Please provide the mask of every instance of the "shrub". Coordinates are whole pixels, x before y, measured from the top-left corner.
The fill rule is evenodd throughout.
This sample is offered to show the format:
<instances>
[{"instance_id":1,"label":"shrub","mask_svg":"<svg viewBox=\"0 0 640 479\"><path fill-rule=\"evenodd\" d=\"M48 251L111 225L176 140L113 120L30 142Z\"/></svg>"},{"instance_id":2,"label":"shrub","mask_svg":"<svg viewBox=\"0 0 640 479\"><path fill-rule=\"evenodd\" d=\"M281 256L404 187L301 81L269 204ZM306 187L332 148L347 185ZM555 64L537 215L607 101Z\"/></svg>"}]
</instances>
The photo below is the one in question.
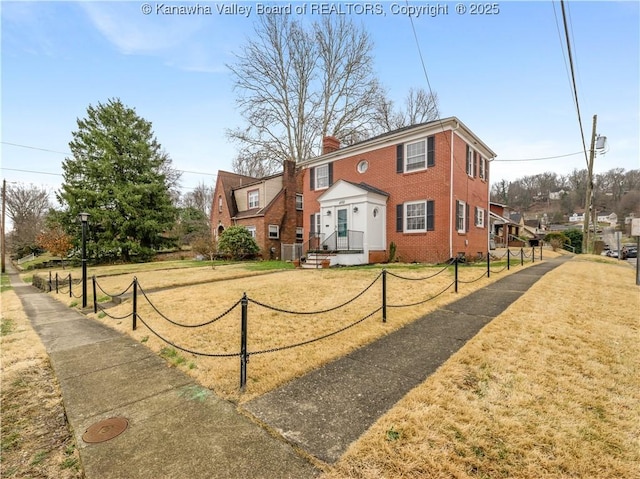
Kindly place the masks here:
<instances>
[{"instance_id":1,"label":"shrub","mask_svg":"<svg viewBox=\"0 0 640 479\"><path fill-rule=\"evenodd\" d=\"M253 257L259 253L260 249L250 232L244 226L231 226L222 232L219 238L218 245L219 251L230 256L234 259L244 259Z\"/></svg>"},{"instance_id":2,"label":"shrub","mask_svg":"<svg viewBox=\"0 0 640 479\"><path fill-rule=\"evenodd\" d=\"M565 243L570 243L570 241L564 233L560 232L551 232L544 237L544 241L550 244L554 252L558 250L562 248Z\"/></svg>"},{"instance_id":3,"label":"shrub","mask_svg":"<svg viewBox=\"0 0 640 479\"><path fill-rule=\"evenodd\" d=\"M576 229L570 229L565 232L565 235L568 239L572 246L575 250L575 253L579 254L582 253L583 231Z\"/></svg>"}]
</instances>

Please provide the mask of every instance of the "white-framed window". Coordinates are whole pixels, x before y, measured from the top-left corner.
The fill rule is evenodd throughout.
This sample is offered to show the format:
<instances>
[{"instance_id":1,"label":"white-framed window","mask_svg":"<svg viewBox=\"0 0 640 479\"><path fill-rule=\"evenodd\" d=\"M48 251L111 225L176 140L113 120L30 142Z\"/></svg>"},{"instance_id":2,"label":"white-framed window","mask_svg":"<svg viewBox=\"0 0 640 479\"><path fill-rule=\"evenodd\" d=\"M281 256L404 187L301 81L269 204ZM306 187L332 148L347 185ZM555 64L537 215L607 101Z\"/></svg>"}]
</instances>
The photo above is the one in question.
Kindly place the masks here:
<instances>
[{"instance_id":1,"label":"white-framed window","mask_svg":"<svg viewBox=\"0 0 640 479\"><path fill-rule=\"evenodd\" d=\"M481 156L480 159L480 170L479 175L482 180L486 181L487 177L487 159Z\"/></svg>"},{"instance_id":2,"label":"white-framed window","mask_svg":"<svg viewBox=\"0 0 640 479\"><path fill-rule=\"evenodd\" d=\"M412 143L408 143L406 146L406 152L405 171L413 171L426 168L426 140L422 140Z\"/></svg>"},{"instance_id":3,"label":"white-framed window","mask_svg":"<svg viewBox=\"0 0 640 479\"><path fill-rule=\"evenodd\" d=\"M304 237L304 231L303 227L296 227L296 241L302 242Z\"/></svg>"},{"instance_id":4,"label":"white-framed window","mask_svg":"<svg viewBox=\"0 0 640 479\"><path fill-rule=\"evenodd\" d=\"M434 215L434 200L420 200L397 205L397 220L396 227L398 232L417 233L435 230Z\"/></svg>"},{"instance_id":5,"label":"white-framed window","mask_svg":"<svg viewBox=\"0 0 640 479\"><path fill-rule=\"evenodd\" d=\"M268 227L268 235L270 239L278 239L279 237L279 226L277 225L271 225L271 223Z\"/></svg>"},{"instance_id":6,"label":"white-framed window","mask_svg":"<svg viewBox=\"0 0 640 479\"><path fill-rule=\"evenodd\" d=\"M256 227L254 226L246 226L246 228L254 239L256 238Z\"/></svg>"},{"instance_id":7,"label":"white-framed window","mask_svg":"<svg viewBox=\"0 0 640 479\"><path fill-rule=\"evenodd\" d=\"M296 194L296 210L303 210L303 195L301 194Z\"/></svg>"},{"instance_id":8,"label":"white-framed window","mask_svg":"<svg viewBox=\"0 0 640 479\"><path fill-rule=\"evenodd\" d=\"M365 173L367 170L369 165L367 160L361 160L357 165L357 171L360 173Z\"/></svg>"},{"instance_id":9,"label":"white-framed window","mask_svg":"<svg viewBox=\"0 0 640 479\"><path fill-rule=\"evenodd\" d=\"M223 200L222 195L219 195L218 202L218 209L219 213L222 213L223 209Z\"/></svg>"},{"instance_id":10,"label":"white-framed window","mask_svg":"<svg viewBox=\"0 0 640 479\"><path fill-rule=\"evenodd\" d=\"M404 230L408 232L421 232L426 231L426 201L405 203L405 226Z\"/></svg>"},{"instance_id":11,"label":"white-framed window","mask_svg":"<svg viewBox=\"0 0 640 479\"><path fill-rule=\"evenodd\" d=\"M321 227L322 222L322 218L321 213L316 213L315 216L315 228L314 232L319 235L320 234L322 230L322 225Z\"/></svg>"},{"instance_id":12,"label":"white-framed window","mask_svg":"<svg viewBox=\"0 0 640 479\"><path fill-rule=\"evenodd\" d=\"M248 209L258 208L259 206L259 190L252 190L247 193L248 195Z\"/></svg>"},{"instance_id":13,"label":"white-framed window","mask_svg":"<svg viewBox=\"0 0 640 479\"><path fill-rule=\"evenodd\" d=\"M482 228L486 227L485 226L485 209L476 206L475 211L475 226Z\"/></svg>"},{"instance_id":14,"label":"white-framed window","mask_svg":"<svg viewBox=\"0 0 640 479\"><path fill-rule=\"evenodd\" d=\"M466 230L466 204L464 201L460 201L456 200L456 230L460 233L464 233Z\"/></svg>"},{"instance_id":15,"label":"white-framed window","mask_svg":"<svg viewBox=\"0 0 640 479\"><path fill-rule=\"evenodd\" d=\"M329 165L325 164L315 168L315 189L323 189L329 187Z\"/></svg>"},{"instance_id":16,"label":"white-framed window","mask_svg":"<svg viewBox=\"0 0 640 479\"><path fill-rule=\"evenodd\" d=\"M474 150L468 146L467 147L467 153L466 170L467 174L472 177L474 176Z\"/></svg>"}]
</instances>

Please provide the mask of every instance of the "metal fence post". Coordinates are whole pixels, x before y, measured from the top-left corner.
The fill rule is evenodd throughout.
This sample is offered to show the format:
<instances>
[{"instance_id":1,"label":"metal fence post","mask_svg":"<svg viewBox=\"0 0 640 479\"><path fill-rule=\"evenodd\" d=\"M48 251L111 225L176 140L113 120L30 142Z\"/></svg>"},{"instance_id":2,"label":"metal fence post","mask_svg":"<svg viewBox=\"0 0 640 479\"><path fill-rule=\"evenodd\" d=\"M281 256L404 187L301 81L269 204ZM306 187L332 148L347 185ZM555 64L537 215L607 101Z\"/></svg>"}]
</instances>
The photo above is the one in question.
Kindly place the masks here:
<instances>
[{"instance_id":1,"label":"metal fence post","mask_svg":"<svg viewBox=\"0 0 640 479\"><path fill-rule=\"evenodd\" d=\"M94 274L92 277L92 283L93 299L94 313L97 313L97 303L96 284L96 279Z\"/></svg>"},{"instance_id":2,"label":"metal fence post","mask_svg":"<svg viewBox=\"0 0 640 479\"><path fill-rule=\"evenodd\" d=\"M520 254L521 266L525 265L524 264L524 249L525 248L521 247Z\"/></svg>"},{"instance_id":3,"label":"metal fence post","mask_svg":"<svg viewBox=\"0 0 640 479\"><path fill-rule=\"evenodd\" d=\"M487 256L487 278L490 278L490 251L488 251Z\"/></svg>"},{"instance_id":4,"label":"metal fence post","mask_svg":"<svg viewBox=\"0 0 640 479\"><path fill-rule=\"evenodd\" d=\"M510 270L510 250L508 247L507 252L507 270Z\"/></svg>"},{"instance_id":5,"label":"metal fence post","mask_svg":"<svg viewBox=\"0 0 640 479\"><path fill-rule=\"evenodd\" d=\"M51 292L52 290L52 273L53 272L49 271L49 283L48 281L49 291L47 292Z\"/></svg>"},{"instance_id":6,"label":"metal fence post","mask_svg":"<svg viewBox=\"0 0 640 479\"><path fill-rule=\"evenodd\" d=\"M532 247L532 263L535 263L535 247Z\"/></svg>"},{"instance_id":7,"label":"metal fence post","mask_svg":"<svg viewBox=\"0 0 640 479\"><path fill-rule=\"evenodd\" d=\"M382 317L383 323L386 323L387 310L386 291L386 287L387 273L386 269L382 269Z\"/></svg>"},{"instance_id":8,"label":"metal fence post","mask_svg":"<svg viewBox=\"0 0 640 479\"><path fill-rule=\"evenodd\" d=\"M540 260L542 261L543 258L542 257L543 246L541 244L540 249Z\"/></svg>"},{"instance_id":9,"label":"metal fence post","mask_svg":"<svg viewBox=\"0 0 640 479\"><path fill-rule=\"evenodd\" d=\"M59 281L58 274L56 271L55 278L55 282L56 294L60 293L59 292Z\"/></svg>"},{"instance_id":10,"label":"metal fence post","mask_svg":"<svg viewBox=\"0 0 640 479\"><path fill-rule=\"evenodd\" d=\"M241 300L241 342L240 365L240 388L241 392L245 391L247 375L247 371L246 371L248 359L247 354L247 324L248 302L247 296L245 291Z\"/></svg>"},{"instance_id":11,"label":"metal fence post","mask_svg":"<svg viewBox=\"0 0 640 479\"><path fill-rule=\"evenodd\" d=\"M72 298L72 276L70 272L68 276L69 280L69 297Z\"/></svg>"},{"instance_id":12,"label":"metal fence post","mask_svg":"<svg viewBox=\"0 0 640 479\"><path fill-rule=\"evenodd\" d=\"M458 293L458 258L457 256L454 260L454 269L455 281L454 279L455 285L455 292Z\"/></svg>"},{"instance_id":13,"label":"metal fence post","mask_svg":"<svg viewBox=\"0 0 640 479\"><path fill-rule=\"evenodd\" d=\"M137 325L137 289L138 284L137 279L135 276L133 279L133 302L132 323L132 329L136 331Z\"/></svg>"}]
</instances>

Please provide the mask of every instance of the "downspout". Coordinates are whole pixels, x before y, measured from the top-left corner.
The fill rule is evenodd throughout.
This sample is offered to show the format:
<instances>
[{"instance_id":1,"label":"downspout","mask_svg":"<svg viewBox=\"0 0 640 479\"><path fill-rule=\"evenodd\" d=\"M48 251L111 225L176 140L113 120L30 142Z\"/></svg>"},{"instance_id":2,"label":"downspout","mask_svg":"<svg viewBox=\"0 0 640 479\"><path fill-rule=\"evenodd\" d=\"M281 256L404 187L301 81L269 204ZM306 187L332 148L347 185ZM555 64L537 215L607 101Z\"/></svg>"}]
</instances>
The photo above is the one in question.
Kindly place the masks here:
<instances>
[{"instance_id":1,"label":"downspout","mask_svg":"<svg viewBox=\"0 0 640 479\"><path fill-rule=\"evenodd\" d=\"M453 222L454 196L453 192L454 166L454 132L459 128L459 124L456 120L456 126L451 129L451 141L450 148L451 146L450 157L450 197L449 220L449 258L453 258Z\"/></svg>"}]
</instances>

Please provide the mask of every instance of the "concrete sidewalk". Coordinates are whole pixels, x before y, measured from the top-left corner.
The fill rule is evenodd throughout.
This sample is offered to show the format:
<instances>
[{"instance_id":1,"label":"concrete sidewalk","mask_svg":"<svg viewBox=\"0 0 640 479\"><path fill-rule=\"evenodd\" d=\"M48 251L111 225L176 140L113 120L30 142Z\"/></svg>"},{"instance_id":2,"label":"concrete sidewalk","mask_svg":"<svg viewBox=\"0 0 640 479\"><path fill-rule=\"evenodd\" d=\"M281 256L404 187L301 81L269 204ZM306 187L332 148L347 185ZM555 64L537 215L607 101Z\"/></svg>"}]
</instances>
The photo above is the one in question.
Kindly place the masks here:
<instances>
[{"instance_id":1,"label":"concrete sidewalk","mask_svg":"<svg viewBox=\"0 0 640 479\"><path fill-rule=\"evenodd\" d=\"M244 405L249 412L290 441L324 462L333 463L346 451L347 447L368 429L386 412L412 389L420 384L482 328L523 294L545 274L571 257L563 256L524 269L439 309L379 340L256 399Z\"/></svg>"},{"instance_id":2,"label":"concrete sidewalk","mask_svg":"<svg viewBox=\"0 0 640 479\"><path fill-rule=\"evenodd\" d=\"M168 367L165 361L134 340L101 324L66 306L31 286L22 283L13 268L7 263L12 285L23 303L27 315L46 348L62 391L65 410L76 440L87 479L134 478L146 479L173 478L229 478L290 478L295 479L316 477L321 472L302 457L285 441L275 438L238 411L234 405L218 398L181 371ZM105 442L88 443L81 439L88 427L111 417L125 417L129 424L128 429L116 437Z\"/></svg>"},{"instance_id":3,"label":"concrete sidewalk","mask_svg":"<svg viewBox=\"0 0 640 479\"><path fill-rule=\"evenodd\" d=\"M422 382L486 324L520 296L543 275L568 259L561 257L523 269L457 301L353 353L246 404L244 412L199 385L181 371L168 367L165 361L134 340L91 319L20 281L13 269L8 265L12 283L34 328L42 339L61 387L65 409L79 448L87 479L132 478L313 478L322 472L295 451L291 443L327 463L335 462L351 442L355 440L410 390ZM125 417L130 426L121 434L105 442L89 444L82 439L85 431L100 421L114 417ZM270 429L271 434L246 416L252 415ZM287 440L274 437L274 431Z\"/></svg>"}]
</instances>

